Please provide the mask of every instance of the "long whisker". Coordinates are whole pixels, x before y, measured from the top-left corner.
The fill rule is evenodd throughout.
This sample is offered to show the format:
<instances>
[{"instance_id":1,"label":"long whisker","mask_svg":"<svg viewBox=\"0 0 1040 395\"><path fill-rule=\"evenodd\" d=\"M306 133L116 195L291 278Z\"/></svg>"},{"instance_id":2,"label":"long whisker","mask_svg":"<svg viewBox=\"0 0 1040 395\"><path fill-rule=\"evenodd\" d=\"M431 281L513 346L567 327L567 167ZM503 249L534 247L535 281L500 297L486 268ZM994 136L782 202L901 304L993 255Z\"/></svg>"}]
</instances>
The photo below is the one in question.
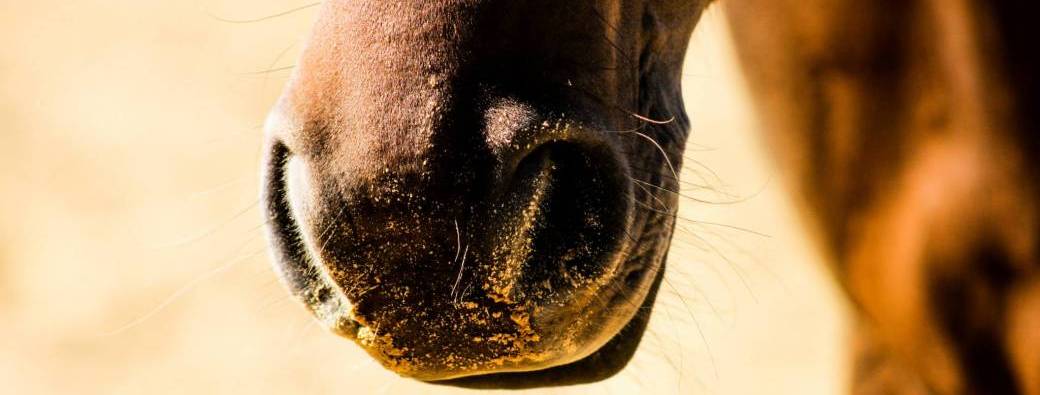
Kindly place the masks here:
<instances>
[{"instance_id":1,"label":"long whisker","mask_svg":"<svg viewBox=\"0 0 1040 395\"><path fill-rule=\"evenodd\" d=\"M294 69L297 65L287 66L274 68L264 69L266 70L255 71L242 73L242 75L266 75L282 71L290 70Z\"/></svg>"},{"instance_id":2,"label":"long whisker","mask_svg":"<svg viewBox=\"0 0 1040 395\"><path fill-rule=\"evenodd\" d=\"M667 153L659 143L655 140L649 136L641 132L637 131L630 132L652 143L663 157L673 177L677 179L679 178L679 174L676 170L671 161Z\"/></svg>"},{"instance_id":3,"label":"long whisker","mask_svg":"<svg viewBox=\"0 0 1040 395\"><path fill-rule=\"evenodd\" d=\"M684 297L673 287L669 281L664 281L667 286L679 297L679 299L687 311L690 317L693 321L700 337L710 358L716 379L718 378L718 370L713 353L711 351L709 343L700 323Z\"/></svg>"},{"instance_id":4,"label":"long whisker","mask_svg":"<svg viewBox=\"0 0 1040 395\"><path fill-rule=\"evenodd\" d=\"M197 277L175 291L171 294L155 307L146 313L114 330L100 334L99 337L108 337L118 335L140 325L163 310L200 284L226 271L237 264L252 258L266 251L266 247L246 255L232 260L222 265L208 271Z\"/></svg>"},{"instance_id":5,"label":"long whisker","mask_svg":"<svg viewBox=\"0 0 1040 395\"><path fill-rule=\"evenodd\" d=\"M453 286L451 291L451 295L453 302L457 303L456 298L456 290L461 280L465 266L466 260L468 253L469 246L467 245L462 255L462 258L457 278Z\"/></svg>"},{"instance_id":6,"label":"long whisker","mask_svg":"<svg viewBox=\"0 0 1040 395\"><path fill-rule=\"evenodd\" d=\"M218 16L214 14L207 12L209 16L221 22L236 24L242 24L259 22L276 18L292 14L313 7L319 6L322 2L315 2L313 3L307 4L281 12L265 16L252 19L230 19Z\"/></svg>"},{"instance_id":7,"label":"long whisker","mask_svg":"<svg viewBox=\"0 0 1040 395\"><path fill-rule=\"evenodd\" d=\"M641 180L632 178L634 179L632 181L638 185L643 185L665 192L671 193L683 198L700 203L718 205L726 205L737 204L746 202L755 196L755 195L728 201L713 201L697 198L681 192L671 190L664 187Z\"/></svg>"},{"instance_id":8,"label":"long whisker","mask_svg":"<svg viewBox=\"0 0 1040 395\"><path fill-rule=\"evenodd\" d=\"M457 240L457 247L455 256L453 260L453 262L457 262L462 249L461 240L461 234L459 226L457 220L454 220L454 227L456 232Z\"/></svg>"},{"instance_id":9,"label":"long whisker","mask_svg":"<svg viewBox=\"0 0 1040 395\"><path fill-rule=\"evenodd\" d=\"M250 204L241 210L219 224L196 234L177 241L167 243L154 246L154 248L171 248L186 245L212 235L216 233L256 207L260 200L255 200Z\"/></svg>"},{"instance_id":10,"label":"long whisker","mask_svg":"<svg viewBox=\"0 0 1040 395\"><path fill-rule=\"evenodd\" d=\"M668 120L656 120L633 112L629 112L629 115L641 121L657 125L666 125L671 123L676 120L675 116L671 116Z\"/></svg>"}]
</instances>

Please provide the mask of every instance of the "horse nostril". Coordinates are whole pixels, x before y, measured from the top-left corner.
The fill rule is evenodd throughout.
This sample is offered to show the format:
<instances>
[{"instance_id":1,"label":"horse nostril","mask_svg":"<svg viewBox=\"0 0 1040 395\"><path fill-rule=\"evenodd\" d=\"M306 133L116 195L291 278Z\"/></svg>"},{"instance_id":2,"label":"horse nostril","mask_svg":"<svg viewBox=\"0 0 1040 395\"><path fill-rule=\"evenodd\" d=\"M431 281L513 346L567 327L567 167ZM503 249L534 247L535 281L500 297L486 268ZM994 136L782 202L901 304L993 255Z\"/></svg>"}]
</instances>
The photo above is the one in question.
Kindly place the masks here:
<instances>
[{"instance_id":1,"label":"horse nostril","mask_svg":"<svg viewBox=\"0 0 1040 395\"><path fill-rule=\"evenodd\" d=\"M567 299L571 291L583 288L610 270L613 263L612 257L622 240L627 214L625 178L616 157L608 152L569 142L551 142L537 148L521 160L513 177L512 189L516 200L508 203L519 210L512 217L513 224L507 231L512 239L500 245L510 248L504 260L507 265L520 265L515 292L521 293L523 298L546 302Z\"/></svg>"},{"instance_id":2,"label":"horse nostril","mask_svg":"<svg viewBox=\"0 0 1040 395\"><path fill-rule=\"evenodd\" d=\"M301 252L291 246L289 241L295 237L295 224L289 207L286 182L286 166L291 154L288 148L280 142L274 142L265 154L263 173L264 184L261 193L266 215L265 224L272 232L274 236L271 241L280 252L290 255L295 259L300 258Z\"/></svg>"}]
</instances>

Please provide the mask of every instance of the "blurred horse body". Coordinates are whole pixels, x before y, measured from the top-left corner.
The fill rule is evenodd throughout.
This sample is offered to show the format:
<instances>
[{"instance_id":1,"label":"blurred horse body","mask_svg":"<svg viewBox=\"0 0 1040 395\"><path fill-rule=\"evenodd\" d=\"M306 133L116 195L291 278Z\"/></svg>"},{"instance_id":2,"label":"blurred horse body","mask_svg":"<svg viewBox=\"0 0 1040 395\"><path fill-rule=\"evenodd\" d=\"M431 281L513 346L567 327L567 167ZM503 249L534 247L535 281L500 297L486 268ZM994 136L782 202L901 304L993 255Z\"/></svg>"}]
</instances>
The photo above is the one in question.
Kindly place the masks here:
<instances>
[{"instance_id":1,"label":"blurred horse body","mask_svg":"<svg viewBox=\"0 0 1040 395\"><path fill-rule=\"evenodd\" d=\"M735 0L725 4L746 75L763 116L765 129L805 213L813 218L819 239L834 263L832 270L860 311L854 388L860 393L1040 394L1040 274L1038 270L1038 156L1037 74L1040 64L1031 40L1033 7L1010 1L922 0L898 2Z\"/></svg>"}]
</instances>

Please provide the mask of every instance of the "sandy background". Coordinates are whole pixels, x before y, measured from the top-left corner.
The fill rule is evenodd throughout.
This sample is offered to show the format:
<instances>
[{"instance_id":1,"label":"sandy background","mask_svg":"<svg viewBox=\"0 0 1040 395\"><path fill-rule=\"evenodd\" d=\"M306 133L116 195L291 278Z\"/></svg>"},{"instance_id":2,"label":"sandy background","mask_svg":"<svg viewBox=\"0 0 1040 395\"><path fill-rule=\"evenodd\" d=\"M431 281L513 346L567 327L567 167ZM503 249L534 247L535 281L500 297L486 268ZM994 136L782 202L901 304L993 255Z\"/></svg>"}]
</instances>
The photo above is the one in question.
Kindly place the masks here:
<instances>
[{"instance_id":1,"label":"sandy background","mask_svg":"<svg viewBox=\"0 0 1040 395\"><path fill-rule=\"evenodd\" d=\"M286 294L267 265L257 206L257 171L261 123L289 71L257 72L291 65L314 14L313 8L257 23L229 23L219 18L251 19L307 4L282 0L211 0L189 1L120 0L38 1L0 2L0 299L0 393L253 393L425 393L457 390L401 379L377 367L355 345L323 332ZM707 204L685 201L664 287L648 333L634 361L617 377L591 385L543 390L552 393L625 393L772 394L841 394L846 376L844 305L829 281L754 134L756 129L719 10L712 10L695 36L687 63L685 89L694 127L684 179L692 183L709 182L718 192L686 191L697 197L721 201L745 198L737 204ZM693 160L716 172L717 179ZM752 233L708 222L749 229Z\"/></svg>"}]
</instances>

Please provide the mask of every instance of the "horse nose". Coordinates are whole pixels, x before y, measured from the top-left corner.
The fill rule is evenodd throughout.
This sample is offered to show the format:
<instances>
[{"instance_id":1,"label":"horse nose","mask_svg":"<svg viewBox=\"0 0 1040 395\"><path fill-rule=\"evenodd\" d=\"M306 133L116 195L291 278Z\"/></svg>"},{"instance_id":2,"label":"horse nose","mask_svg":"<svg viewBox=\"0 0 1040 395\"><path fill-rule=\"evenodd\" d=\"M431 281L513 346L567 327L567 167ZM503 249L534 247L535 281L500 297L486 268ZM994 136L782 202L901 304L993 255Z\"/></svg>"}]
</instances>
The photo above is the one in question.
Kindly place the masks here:
<instances>
[{"instance_id":1,"label":"horse nose","mask_svg":"<svg viewBox=\"0 0 1040 395\"><path fill-rule=\"evenodd\" d=\"M268 167L277 169L282 179L271 182L267 188L286 195L286 205L315 261L334 266L341 282L384 281L369 268L353 269L383 261L382 271L410 273L421 267L427 279L455 284L465 279L481 282L473 294L485 294L501 301L564 299L612 267L611 256L625 240L619 229L624 229L631 210L631 192L625 164L609 135L564 119L549 120L526 107L511 103L482 110L485 122L467 135L455 130L434 130L425 140L404 146L390 145L372 135L380 135L387 140L400 140L394 133L365 132L364 136L345 138L360 131L305 130L307 127L284 122L292 116L273 115L269 124L272 146L285 153L272 156ZM454 266L465 257L475 269L462 273ZM430 264L439 260L453 264ZM502 113L512 114L503 122Z\"/></svg>"},{"instance_id":2,"label":"horse nose","mask_svg":"<svg viewBox=\"0 0 1040 395\"><path fill-rule=\"evenodd\" d=\"M278 120L291 118L275 114L270 123L265 195L268 212L268 230L278 254L276 268L289 286L332 331L354 338L388 366L408 375L447 369L438 358L426 357L447 350L473 361L489 361L547 341L563 331L552 325L565 325L620 266L631 216L631 189L625 163L608 136L570 121L545 121L532 112L527 122L515 123L509 131L476 129L468 136L452 130L435 130L424 143L406 146L385 143L400 137L380 131L313 129ZM405 359L438 365L407 372L396 362ZM509 342L470 341L498 337Z\"/></svg>"}]
</instances>

